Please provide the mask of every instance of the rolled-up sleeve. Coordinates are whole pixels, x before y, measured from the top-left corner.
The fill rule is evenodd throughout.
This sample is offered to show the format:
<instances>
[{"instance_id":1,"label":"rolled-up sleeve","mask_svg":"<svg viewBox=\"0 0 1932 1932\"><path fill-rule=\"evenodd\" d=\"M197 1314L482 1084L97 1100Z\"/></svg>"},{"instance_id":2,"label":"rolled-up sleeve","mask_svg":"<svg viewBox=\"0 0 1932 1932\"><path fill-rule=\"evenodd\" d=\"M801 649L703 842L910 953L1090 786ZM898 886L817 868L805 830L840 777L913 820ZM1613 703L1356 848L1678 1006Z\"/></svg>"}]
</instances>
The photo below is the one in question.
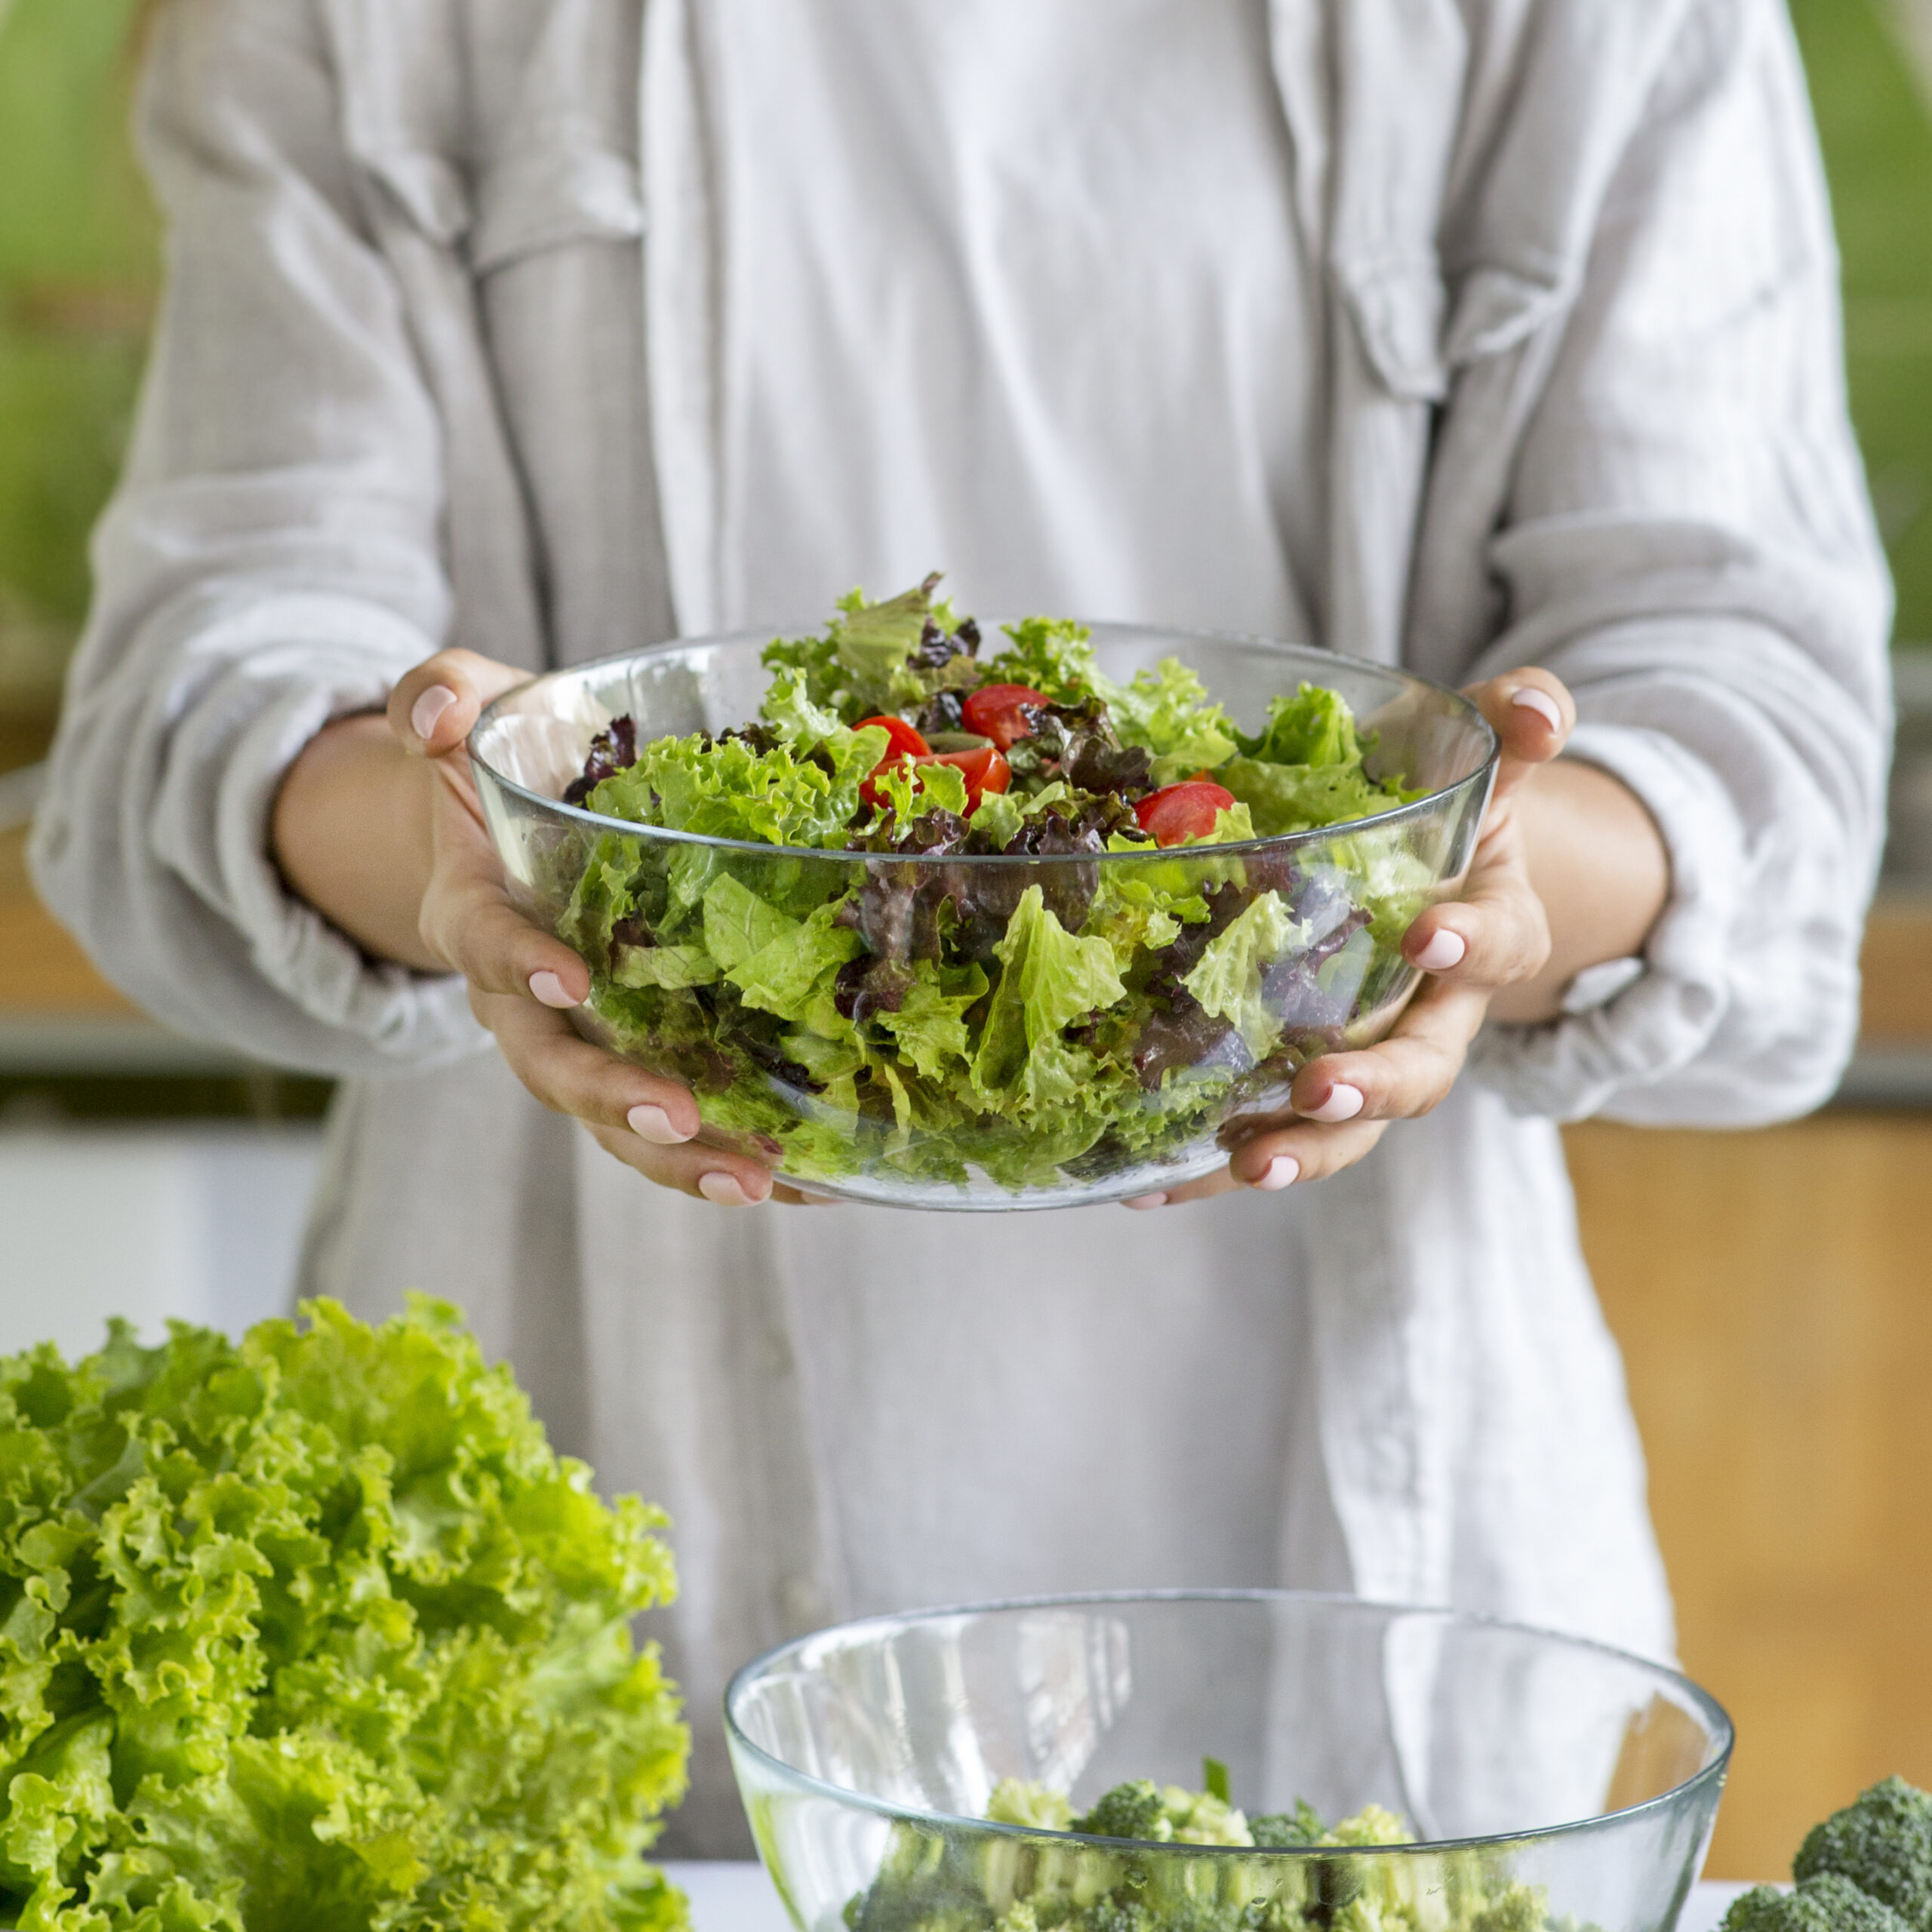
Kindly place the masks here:
<instances>
[{"instance_id":1,"label":"rolled-up sleeve","mask_svg":"<svg viewBox=\"0 0 1932 1932\"><path fill-rule=\"evenodd\" d=\"M1886 650L1891 600L1844 405L1835 251L1801 75L1783 10L1771 0L1713 0L1688 8L1678 44L1604 202L1582 288L1521 449L1508 518L1491 559L1509 597L1509 626L1473 675L1540 662L1566 679L1580 718L1571 754L1614 773L1647 804L1669 848L1672 891L1636 977L1605 1004L1541 1027L1490 1027L1478 1044L1475 1071L1522 1112L1662 1124L1747 1124L1798 1114L1829 1096L1852 1047L1857 1026L1859 943L1880 853L1890 712Z\"/></svg>"},{"instance_id":2,"label":"rolled-up sleeve","mask_svg":"<svg viewBox=\"0 0 1932 1932\"><path fill-rule=\"evenodd\" d=\"M450 591L441 560L441 441L392 279L359 224L327 57L300 0L183 0L161 12L141 104L142 149L168 222L169 283L125 479L95 539L96 602L73 669L30 857L38 889L111 980L171 1025L271 1060L345 1074L426 1064L472 1049L480 1041L458 983L371 961L285 888L268 850L269 816L281 774L330 718L380 706L397 675L436 648L448 626Z\"/></svg>"}]
</instances>

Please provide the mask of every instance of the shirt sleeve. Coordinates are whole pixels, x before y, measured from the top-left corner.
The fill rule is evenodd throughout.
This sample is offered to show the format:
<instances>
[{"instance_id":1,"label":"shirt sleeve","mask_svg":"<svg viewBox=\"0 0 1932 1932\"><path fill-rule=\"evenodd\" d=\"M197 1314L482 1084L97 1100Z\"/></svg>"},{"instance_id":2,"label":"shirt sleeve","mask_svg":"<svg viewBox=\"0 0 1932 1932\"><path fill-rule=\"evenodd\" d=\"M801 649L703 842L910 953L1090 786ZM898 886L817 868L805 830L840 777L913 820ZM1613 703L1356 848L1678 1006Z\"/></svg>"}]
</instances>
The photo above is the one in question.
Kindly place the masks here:
<instances>
[{"instance_id":1,"label":"shirt sleeve","mask_svg":"<svg viewBox=\"0 0 1932 1932\"><path fill-rule=\"evenodd\" d=\"M301 0L186 0L160 11L140 112L142 150L168 223L170 278L126 475L95 540L96 602L73 667L31 857L38 888L110 980L169 1024L265 1059L340 1074L374 1072L447 1060L481 1041L458 982L373 961L285 888L268 851L268 819L281 774L331 718L380 706L398 674L436 648L448 626L451 595L441 561L441 452L436 414L414 358L398 291L359 223L328 62Z\"/></svg>"},{"instance_id":2,"label":"shirt sleeve","mask_svg":"<svg viewBox=\"0 0 1932 1932\"><path fill-rule=\"evenodd\" d=\"M1540 1027L1491 1026L1478 1043L1473 1070L1521 1112L1660 1124L1748 1124L1801 1113L1830 1095L1857 1028L1859 943L1881 849L1890 710L1886 649L1891 601L1844 404L1835 254L1802 77L1783 10L1770 0L1713 0L1693 6L1601 210L1581 289L1522 443L1508 516L1491 559L1509 596L1509 626L1472 675L1538 662L1562 676L1576 695L1580 722L1569 753L1615 774L1644 802L1661 830L1672 863L1671 894L1635 977L1605 1004Z\"/></svg>"}]
</instances>

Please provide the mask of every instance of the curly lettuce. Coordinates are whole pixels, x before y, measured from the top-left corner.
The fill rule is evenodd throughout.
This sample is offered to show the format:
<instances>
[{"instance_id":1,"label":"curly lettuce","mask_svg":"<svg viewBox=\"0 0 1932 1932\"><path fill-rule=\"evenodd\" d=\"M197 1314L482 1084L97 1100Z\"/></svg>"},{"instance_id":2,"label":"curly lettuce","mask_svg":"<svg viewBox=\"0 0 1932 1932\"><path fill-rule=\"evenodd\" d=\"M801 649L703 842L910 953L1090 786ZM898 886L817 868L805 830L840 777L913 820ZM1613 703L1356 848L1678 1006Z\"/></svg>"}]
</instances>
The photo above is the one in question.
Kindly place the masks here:
<instances>
[{"instance_id":1,"label":"curly lettuce","mask_svg":"<svg viewBox=\"0 0 1932 1932\"><path fill-rule=\"evenodd\" d=\"M152 1349L118 1322L100 1352L70 1366L51 1345L0 1361L0 1921L29 1932L678 1932L685 1903L641 1856L685 1786L688 1736L654 1647L636 1647L632 1618L674 1593L661 1515L634 1498L601 1502L583 1465L554 1454L506 1369L488 1367L448 1306L417 1299L405 1316L372 1330L328 1301L254 1328L241 1343L182 1324Z\"/></svg>"}]
</instances>

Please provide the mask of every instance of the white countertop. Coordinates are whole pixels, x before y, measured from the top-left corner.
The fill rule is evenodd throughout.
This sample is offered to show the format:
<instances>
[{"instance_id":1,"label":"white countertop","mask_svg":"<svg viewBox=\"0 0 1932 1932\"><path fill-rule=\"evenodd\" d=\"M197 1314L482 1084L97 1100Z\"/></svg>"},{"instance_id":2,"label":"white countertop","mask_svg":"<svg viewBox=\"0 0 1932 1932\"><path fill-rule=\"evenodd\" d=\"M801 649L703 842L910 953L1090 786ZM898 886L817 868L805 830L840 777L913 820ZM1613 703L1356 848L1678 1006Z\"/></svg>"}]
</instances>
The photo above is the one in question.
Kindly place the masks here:
<instances>
[{"instance_id":1,"label":"white countertop","mask_svg":"<svg viewBox=\"0 0 1932 1932\"><path fill-rule=\"evenodd\" d=\"M789 1921L761 1867L755 1863L669 1862L663 1869L691 1899L694 1932L794 1932ZM1747 1887L1741 1885L1712 1884L1699 1886L1679 1923L1678 1932L1714 1932L1730 1900Z\"/></svg>"}]
</instances>

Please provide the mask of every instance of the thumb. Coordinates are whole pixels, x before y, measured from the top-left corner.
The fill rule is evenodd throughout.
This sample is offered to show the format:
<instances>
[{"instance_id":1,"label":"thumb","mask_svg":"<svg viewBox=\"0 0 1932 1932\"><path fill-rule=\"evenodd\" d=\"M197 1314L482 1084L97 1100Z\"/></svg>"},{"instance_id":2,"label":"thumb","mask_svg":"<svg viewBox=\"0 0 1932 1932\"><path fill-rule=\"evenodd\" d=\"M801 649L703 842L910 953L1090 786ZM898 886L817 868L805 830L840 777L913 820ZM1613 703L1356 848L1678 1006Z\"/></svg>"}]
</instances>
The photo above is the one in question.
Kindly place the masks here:
<instances>
[{"instance_id":1,"label":"thumb","mask_svg":"<svg viewBox=\"0 0 1932 1932\"><path fill-rule=\"evenodd\" d=\"M1574 700L1561 681L1541 667L1525 666L1467 688L1466 694L1475 703L1498 736L1500 749L1492 803L1501 801L1537 766L1553 759L1562 750L1576 723Z\"/></svg>"},{"instance_id":2,"label":"thumb","mask_svg":"<svg viewBox=\"0 0 1932 1932\"><path fill-rule=\"evenodd\" d=\"M392 689L386 711L391 729L405 749L414 755L433 758L444 756L462 746L485 704L529 678L530 673L460 648L441 651L409 670Z\"/></svg>"}]
</instances>

